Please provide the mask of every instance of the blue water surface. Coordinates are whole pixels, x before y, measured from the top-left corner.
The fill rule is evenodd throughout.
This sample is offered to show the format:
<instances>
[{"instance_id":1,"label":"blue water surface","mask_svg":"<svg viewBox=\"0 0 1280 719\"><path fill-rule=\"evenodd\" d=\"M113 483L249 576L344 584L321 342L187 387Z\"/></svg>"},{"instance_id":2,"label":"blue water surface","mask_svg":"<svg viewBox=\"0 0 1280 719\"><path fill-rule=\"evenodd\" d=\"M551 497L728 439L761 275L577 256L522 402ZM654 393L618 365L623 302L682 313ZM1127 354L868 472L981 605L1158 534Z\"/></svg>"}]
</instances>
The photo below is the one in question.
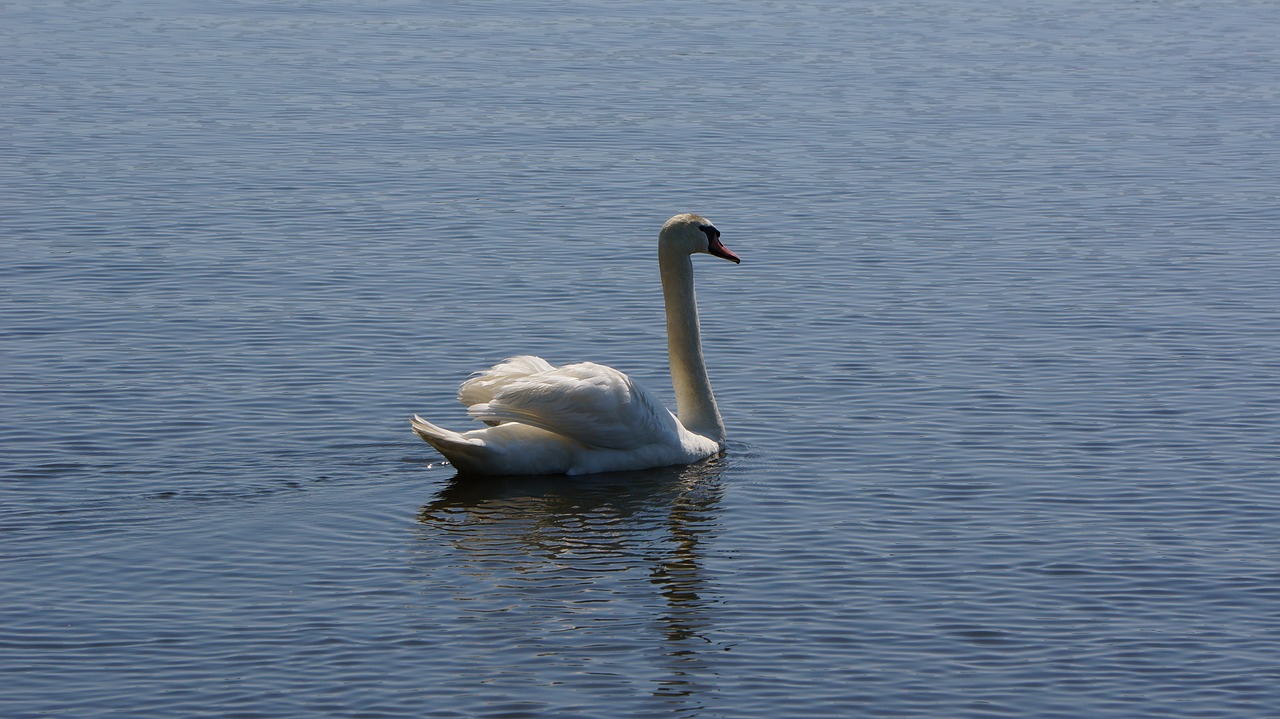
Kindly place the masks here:
<instances>
[{"instance_id":1,"label":"blue water surface","mask_svg":"<svg viewBox=\"0 0 1280 719\"><path fill-rule=\"evenodd\" d=\"M60 717L1132 717L1249 719L1280 716L1280 172L1280 6L1270 2L652 2L61 2L0 5L0 270L0 713L9 719ZM681 210L710 216L744 264L695 261L707 358L729 434L728 454L693 467L584 478L462 479L408 429L411 412L460 429L469 423L452 392L472 372L516 353L613 364L671 401L654 247L661 222Z\"/></svg>"}]
</instances>

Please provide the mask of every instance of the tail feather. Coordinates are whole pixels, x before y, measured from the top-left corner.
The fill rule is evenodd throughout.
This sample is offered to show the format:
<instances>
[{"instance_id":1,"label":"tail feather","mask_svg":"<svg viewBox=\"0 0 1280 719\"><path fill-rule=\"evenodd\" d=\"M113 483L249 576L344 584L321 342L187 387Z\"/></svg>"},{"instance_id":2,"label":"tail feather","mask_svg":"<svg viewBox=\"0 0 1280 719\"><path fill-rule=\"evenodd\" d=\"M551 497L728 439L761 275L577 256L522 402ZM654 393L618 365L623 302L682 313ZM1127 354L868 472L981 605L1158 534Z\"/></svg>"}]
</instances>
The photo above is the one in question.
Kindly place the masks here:
<instances>
[{"instance_id":1,"label":"tail feather","mask_svg":"<svg viewBox=\"0 0 1280 719\"><path fill-rule=\"evenodd\" d=\"M460 433L440 427L414 414L411 420L411 426L414 432L443 455L456 466L467 463L468 459L475 457L483 451L484 443L463 437Z\"/></svg>"}]
</instances>

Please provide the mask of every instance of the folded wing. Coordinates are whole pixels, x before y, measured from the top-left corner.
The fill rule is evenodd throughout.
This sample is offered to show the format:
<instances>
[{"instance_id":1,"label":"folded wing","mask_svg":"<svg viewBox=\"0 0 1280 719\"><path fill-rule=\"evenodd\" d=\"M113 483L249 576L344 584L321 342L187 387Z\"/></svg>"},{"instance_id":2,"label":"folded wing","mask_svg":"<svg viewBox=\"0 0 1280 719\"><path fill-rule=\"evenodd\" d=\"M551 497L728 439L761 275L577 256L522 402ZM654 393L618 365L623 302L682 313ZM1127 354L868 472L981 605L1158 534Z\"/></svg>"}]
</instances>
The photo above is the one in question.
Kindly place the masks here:
<instances>
[{"instance_id":1,"label":"folded wing","mask_svg":"<svg viewBox=\"0 0 1280 719\"><path fill-rule=\"evenodd\" d=\"M510 359L466 382L459 391L459 397L472 417L490 424L518 422L556 433L588 446L625 450L660 442L678 441L679 434L677 420L657 399L618 370L590 362L553 367L540 358L524 356Z\"/></svg>"}]
</instances>

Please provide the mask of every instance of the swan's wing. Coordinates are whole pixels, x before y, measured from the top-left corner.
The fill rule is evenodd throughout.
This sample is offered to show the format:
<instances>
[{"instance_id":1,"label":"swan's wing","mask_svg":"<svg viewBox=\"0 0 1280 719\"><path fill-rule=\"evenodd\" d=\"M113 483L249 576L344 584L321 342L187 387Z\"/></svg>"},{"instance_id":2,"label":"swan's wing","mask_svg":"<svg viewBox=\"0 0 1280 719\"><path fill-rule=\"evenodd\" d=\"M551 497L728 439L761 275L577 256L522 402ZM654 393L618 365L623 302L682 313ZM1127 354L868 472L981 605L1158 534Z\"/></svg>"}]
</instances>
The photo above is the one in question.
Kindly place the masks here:
<instances>
[{"instance_id":1,"label":"swan's wing","mask_svg":"<svg viewBox=\"0 0 1280 719\"><path fill-rule=\"evenodd\" d=\"M466 407L489 402L504 388L534 375L553 370L553 366L541 358L534 356L516 356L508 359L487 370L479 372L460 386L457 399Z\"/></svg>"},{"instance_id":2,"label":"swan's wing","mask_svg":"<svg viewBox=\"0 0 1280 719\"><path fill-rule=\"evenodd\" d=\"M579 363L528 375L503 384L489 401L469 407L469 415L486 422L520 422L562 435L589 446L626 450L658 442L670 441L679 436L676 419L658 400L619 370L593 363Z\"/></svg>"}]
</instances>

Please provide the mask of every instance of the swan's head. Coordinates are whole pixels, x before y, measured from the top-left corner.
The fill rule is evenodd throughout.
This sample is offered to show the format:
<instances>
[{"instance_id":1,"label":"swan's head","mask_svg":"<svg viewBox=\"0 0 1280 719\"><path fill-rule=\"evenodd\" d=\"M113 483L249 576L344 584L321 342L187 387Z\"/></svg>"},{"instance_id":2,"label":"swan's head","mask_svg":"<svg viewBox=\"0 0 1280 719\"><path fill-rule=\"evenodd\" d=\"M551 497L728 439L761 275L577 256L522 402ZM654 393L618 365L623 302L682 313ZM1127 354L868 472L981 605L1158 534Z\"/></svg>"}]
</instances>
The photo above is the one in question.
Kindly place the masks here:
<instances>
[{"instance_id":1,"label":"swan's head","mask_svg":"<svg viewBox=\"0 0 1280 719\"><path fill-rule=\"evenodd\" d=\"M664 225L659 235L659 246L664 250L668 249L686 254L702 253L709 254L738 263L742 262L737 255L724 246L720 239L720 232L709 220L696 214L684 213L670 218Z\"/></svg>"}]
</instances>

